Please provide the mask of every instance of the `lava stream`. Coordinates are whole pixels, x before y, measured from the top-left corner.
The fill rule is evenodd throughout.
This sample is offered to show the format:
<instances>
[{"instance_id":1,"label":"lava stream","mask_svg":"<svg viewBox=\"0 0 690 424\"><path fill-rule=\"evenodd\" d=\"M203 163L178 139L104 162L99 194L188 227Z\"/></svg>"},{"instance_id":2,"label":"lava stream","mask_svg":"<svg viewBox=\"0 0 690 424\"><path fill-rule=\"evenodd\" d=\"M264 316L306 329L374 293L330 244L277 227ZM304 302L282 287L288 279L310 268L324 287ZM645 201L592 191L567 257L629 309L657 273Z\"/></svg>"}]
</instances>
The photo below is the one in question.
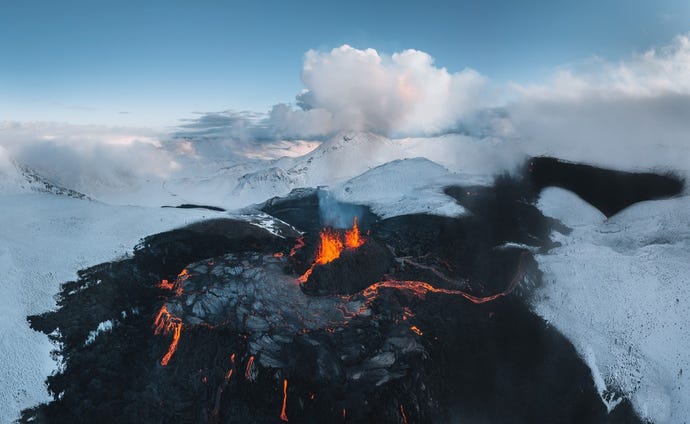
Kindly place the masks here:
<instances>
[{"instance_id":1,"label":"lava stream","mask_svg":"<svg viewBox=\"0 0 690 424\"><path fill-rule=\"evenodd\" d=\"M156 316L154 323L154 335L173 333L173 339L166 354L161 360L161 365L166 367L177 348L181 334L182 327L182 323L180 319L170 314L165 304L163 305Z\"/></svg>"},{"instance_id":2,"label":"lava stream","mask_svg":"<svg viewBox=\"0 0 690 424\"><path fill-rule=\"evenodd\" d=\"M162 366L167 366L172 356L175 352L181 335L182 323L175 323L174 325L173 340L170 345L167 352L160 362Z\"/></svg>"},{"instance_id":3,"label":"lava stream","mask_svg":"<svg viewBox=\"0 0 690 424\"><path fill-rule=\"evenodd\" d=\"M476 304L481 304L489 302L508 295L515 290L525 274L524 265L524 259L527 254L523 253L520 260L519 268L517 272L506 289L500 292L487 296L476 296L460 290L437 288L426 282L409 280L405 281L388 280L375 283L365 289L361 294L370 301L377 297L379 289L384 288L391 288L399 290L403 290L411 292L414 296L423 300L428 292L452 295L459 295Z\"/></svg>"},{"instance_id":4,"label":"lava stream","mask_svg":"<svg viewBox=\"0 0 690 424\"><path fill-rule=\"evenodd\" d=\"M287 392L288 384L288 380L284 378L283 385L283 397L282 408L280 416L280 419L285 422L288 422L288 418L286 412Z\"/></svg>"}]
</instances>

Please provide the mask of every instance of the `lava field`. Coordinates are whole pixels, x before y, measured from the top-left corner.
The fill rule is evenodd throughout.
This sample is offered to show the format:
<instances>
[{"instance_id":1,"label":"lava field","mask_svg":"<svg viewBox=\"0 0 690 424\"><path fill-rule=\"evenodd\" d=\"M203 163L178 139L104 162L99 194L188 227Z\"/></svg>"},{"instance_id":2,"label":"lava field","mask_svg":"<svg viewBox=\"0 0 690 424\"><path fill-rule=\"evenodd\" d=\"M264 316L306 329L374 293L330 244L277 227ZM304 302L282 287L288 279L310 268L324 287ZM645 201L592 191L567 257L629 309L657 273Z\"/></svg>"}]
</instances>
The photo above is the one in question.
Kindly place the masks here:
<instances>
[{"instance_id":1,"label":"lava field","mask_svg":"<svg viewBox=\"0 0 690 424\"><path fill-rule=\"evenodd\" d=\"M32 327L54 339L62 367L46 380L54 401L23 411L22 422L271 423L371 422L376 423L641 423L627 399L609 413L596 388L589 368L564 336L529 309L529 300L543 279L532 254L553 248L552 231L568 233L568 227L543 215L534 205L542 188L556 185L573 191L609 216L637 201L676 195L684 184L673 176L623 173L544 158L529 159L522 174L497 177L493 185L444 188L468 213L456 218L417 214L380 219L364 206L325 201L322 189L300 189L257 206L251 214L261 219L215 219L144 238L131 256L82 270L77 281L64 283L56 310L28 318ZM336 226L329 216L345 217L347 227ZM109 322L113 329L93 334L102 322Z\"/></svg>"}]
</instances>

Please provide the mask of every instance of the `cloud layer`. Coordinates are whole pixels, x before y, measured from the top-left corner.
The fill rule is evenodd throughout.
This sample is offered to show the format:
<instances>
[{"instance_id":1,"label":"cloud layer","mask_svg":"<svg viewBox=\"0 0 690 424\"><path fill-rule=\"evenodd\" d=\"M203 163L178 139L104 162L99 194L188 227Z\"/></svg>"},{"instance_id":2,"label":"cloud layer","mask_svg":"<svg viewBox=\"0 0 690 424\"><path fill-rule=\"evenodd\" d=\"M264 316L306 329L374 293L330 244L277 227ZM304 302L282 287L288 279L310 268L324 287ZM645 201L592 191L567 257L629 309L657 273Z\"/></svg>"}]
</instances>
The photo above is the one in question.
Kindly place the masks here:
<instances>
[{"instance_id":1,"label":"cloud layer","mask_svg":"<svg viewBox=\"0 0 690 424\"><path fill-rule=\"evenodd\" d=\"M622 168L672 168L690 174L690 36L681 34L665 46L654 48L614 64L597 58L584 63L563 67L544 83L532 85L496 84L470 68L454 73L435 65L431 55L414 49L388 55L369 49L360 50L346 45L324 52L310 50L305 54L302 72L304 90L296 97L296 106L277 104L268 113L232 112L201 113L196 119L186 120L171 134L161 134L150 130L61 124L0 122L0 146L11 156L64 185L78 190L96 183L114 190L127 187L143 179L185 175L186 169L207 165L206 172L216 164L301 155L329 136L341 130L362 130L395 137L427 136L457 132L495 144L502 141L518 146L524 154L546 154ZM473 155L458 144L458 152L451 152L454 143L444 143L444 158Z\"/></svg>"},{"instance_id":2,"label":"cloud layer","mask_svg":"<svg viewBox=\"0 0 690 424\"><path fill-rule=\"evenodd\" d=\"M520 139L529 154L550 154L573 160L589 161L622 168L670 168L686 172L690 171L690 37L683 35L675 38L672 43L634 56L629 60L614 64L599 60L588 63L585 67L574 67L559 71L546 84L524 87L516 86L519 96L516 101L506 105L501 136Z\"/></svg>"}]
</instances>

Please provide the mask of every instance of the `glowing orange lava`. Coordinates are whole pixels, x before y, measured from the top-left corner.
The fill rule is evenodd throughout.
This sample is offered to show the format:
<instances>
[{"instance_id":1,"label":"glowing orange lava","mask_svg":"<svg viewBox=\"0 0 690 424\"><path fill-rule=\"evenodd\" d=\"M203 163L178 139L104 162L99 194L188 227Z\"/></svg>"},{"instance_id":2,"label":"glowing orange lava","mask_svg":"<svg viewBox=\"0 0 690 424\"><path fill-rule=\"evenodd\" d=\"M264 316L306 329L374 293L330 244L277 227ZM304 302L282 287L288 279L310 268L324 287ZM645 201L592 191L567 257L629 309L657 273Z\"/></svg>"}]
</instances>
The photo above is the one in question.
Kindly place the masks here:
<instances>
[{"instance_id":1,"label":"glowing orange lava","mask_svg":"<svg viewBox=\"0 0 690 424\"><path fill-rule=\"evenodd\" d=\"M227 372L225 376L225 380L228 381L232 376L234 371L235 365L235 353L233 353L230 357L232 365L228 372Z\"/></svg>"},{"instance_id":2,"label":"glowing orange lava","mask_svg":"<svg viewBox=\"0 0 690 424\"><path fill-rule=\"evenodd\" d=\"M165 303L158 312L154 321L154 334L173 334L173 339L166 354L161 360L161 365L166 366L175 352L177 348L181 334L182 326L181 320L168 312Z\"/></svg>"},{"instance_id":3,"label":"glowing orange lava","mask_svg":"<svg viewBox=\"0 0 690 424\"><path fill-rule=\"evenodd\" d=\"M401 413L402 421L403 419L403 424L407 424L407 418L402 404L400 404L399 407Z\"/></svg>"},{"instance_id":4,"label":"glowing orange lava","mask_svg":"<svg viewBox=\"0 0 690 424\"><path fill-rule=\"evenodd\" d=\"M361 236L357 222L357 218L355 216L353 223L353 229L345 231L345 246L351 249L355 249L359 247L364 244L364 238Z\"/></svg>"},{"instance_id":5,"label":"glowing orange lava","mask_svg":"<svg viewBox=\"0 0 690 424\"><path fill-rule=\"evenodd\" d=\"M283 385L283 397L282 408L280 416L280 419L285 422L288 422L288 418L286 412L287 392L288 384L288 380L284 378Z\"/></svg>"},{"instance_id":6,"label":"glowing orange lava","mask_svg":"<svg viewBox=\"0 0 690 424\"><path fill-rule=\"evenodd\" d=\"M252 376L252 370L254 362L254 356L250 356L245 370L245 379L250 380Z\"/></svg>"},{"instance_id":7,"label":"glowing orange lava","mask_svg":"<svg viewBox=\"0 0 690 424\"><path fill-rule=\"evenodd\" d=\"M298 237L300 238L297 238L295 246L292 248L289 254L291 257L295 255L297 251L305 246L304 238L302 237Z\"/></svg>"},{"instance_id":8,"label":"glowing orange lava","mask_svg":"<svg viewBox=\"0 0 690 424\"><path fill-rule=\"evenodd\" d=\"M413 326L410 327L411 330L420 336L424 335L423 334L423 333L418 327L413 325Z\"/></svg>"},{"instance_id":9,"label":"glowing orange lava","mask_svg":"<svg viewBox=\"0 0 690 424\"><path fill-rule=\"evenodd\" d=\"M420 281L402 281L390 280L378 282L366 288L362 293L362 295L372 301L378 295L378 291L382 288L389 288L411 292L412 295L420 299L424 299L427 293L436 293L461 296L470 301L476 304L481 304L489 302L508 295L514 290L525 275L524 258L528 255L523 252L520 262L519 267L517 272L509 284L504 290L489 296L476 296L460 290L437 288L426 282Z\"/></svg>"},{"instance_id":10,"label":"glowing orange lava","mask_svg":"<svg viewBox=\"0 0 690 424\"><path fill-rule=\"evenodd\" d=\"M185 267L178 275L178 279L179 281L183 281L187 280L191 276L188 270Z\"/></svg>"},{"instance_id":11,"label":"glowing orange lava","mask_svg":"<svg viewBox=\"0 0 690 424\"><path fill-rule=\"evenodd\" d=\"M353 228L345 231L345 243L343 243L340 233L335 230L324 228L320 234L320 243L318 247L315 259L310 268L301 276L297 279L301 283L306 283L313 270L316 265L324 265L340 257L344 248L355 249L361 246L365 243L365 239L361 236L357 222L356 216L353 222ZM304 242L298 238L298 242L302 243L300 247L304 246Z\"/></svg>"},{"instance_id":12,"label":"glowing orange lava","mask_svg":"<svg viewBox=\"0 0 690 424\"><path fill-rule=\"evenodd\" d=\"M178 323L180 322L174 324L173 340L170 345L166 354L161 360L161 366L167 366L172 356L175 352L181 335L182 323Z\"/></svg>"},{"instance_id":13,"label":"glowing orange lava","mask_svg":"<svg viewBox=\"0 0 690 424\"><path fill-rule=\"evenodd\" d=\"M158 288L163 289L169 290L173 289L174 283L169 282L169 280L165 279L163 279L157 286Z\"/></svg>"},{"instance_id":14,"label":"glowing orange lava","mask_svg":"<svg viewBox=\"0 0 690 424\"><path fill-rule=\"evenodd\" d=\"M320 244L318 248L315 260L315 264L326 264L338 258L343 250L343 244L338 233L332 230L324 229L320 234Z\"/></svg>"}]
</instances>

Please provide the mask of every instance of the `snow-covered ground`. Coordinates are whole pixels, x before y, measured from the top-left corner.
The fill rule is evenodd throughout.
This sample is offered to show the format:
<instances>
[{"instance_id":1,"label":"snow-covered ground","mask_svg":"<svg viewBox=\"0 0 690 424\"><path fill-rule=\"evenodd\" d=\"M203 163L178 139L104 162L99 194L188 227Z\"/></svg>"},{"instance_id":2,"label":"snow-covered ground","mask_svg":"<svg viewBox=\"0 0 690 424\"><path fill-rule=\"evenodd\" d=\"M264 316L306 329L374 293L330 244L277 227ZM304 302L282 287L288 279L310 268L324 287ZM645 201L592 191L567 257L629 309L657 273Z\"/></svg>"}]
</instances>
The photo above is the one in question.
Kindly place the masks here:
<instances>
[{"instance_id":1,"label":"snow-covered ground","mask_svg":"<svg viewBox=\"0 0 690 424\"><path fill-rule=\"evenodd\" d=\"M41 172L14 162L0 145L0 266L5 274L0 289L0 364L0 423L14 420L21 409L48 400L43 381L57 366L48 353L52 348L46 337L30 330L25 316L54 308L54 296L61 283L76 278L76 271L128 253L141 237L221 214L204 210L162 208L158 206L191 203L219 206L232 210L288 193L292 188L325 185L337 199L369 205L377 213L385 217L418 212L455 216L464 210L441 191L448 184L488 184L494 174L514 170L525 157L515 142L450 135L433 138L390 140L370 133L340 133L301 156L267 160L188 162L180 172L117 181L80 179L80 186L64 185L55 171L52 179L43 178ZM545 214L559 219L575 230L569 235L553 234L563 246L537 257L546 278L533 303L534 310L567 336L593 370L597 384L630 396L637 411L657 423L681 422L690 415L690 270L690 196L637 204L607 220L600 212L569 192L551 187L543 192L539 205ZM656 169L657 163L643 164L633 169ZM77 200L81 192L99 201ZM630 169L628 163L609 163L616 168ZM687 161L679 151L678 166ZM534 154L559 152L529 151Z\"/></svg>"},{"instance_id":2,"label":"snow-covered ground","mask_svg":"<svg viewBox=\"0 0 690 424\"><path fill-rule=\"evenodd\" d=\"M463 213L464 209L451 198L442 192L444 186L469 182L471 178L449 172L446 168L425 158L412 158L410 159L396 160L374 168L335 187L335 195L340 201L369 205L374 213L385 218L405 214L421 213L451 216L457 216Z\"/></svg>"},{"instance_id":3,"label":"snow-covered ground","mask_svg":"<svg viewBox=\"0 0 690 424\"><path fill-rule=\"evenodd\" d=\"M690 197L644 202L634 205L608 220L596 210L573 194L560 189L548 188L543 193L538 204L545 214L560 219L575 230L569 236L554 234L563 246L537 258L546 280L534 303L534 310L568 337L609 389L630 397L636 410L644 417L656 423L683 423L690 417Z\"/></svg>"},{"instance_id":4,"label":"snow-covered ground","mask_svg":"<svg viewBox=\"0 0 690 424\"><path fill-rule=\"evenodd\" d=\"M27 315L39 313L54 308L54 297L61 283L76 279L76 271L106 261L116 259L131 251L141 237L221 214L204 210L115 206L97 202L44 193L0 194L0 265L2 280L0 287L0 387L0 423L8 423L17 418L21 409L49 400L44 380L57 366L49 355L53 347L45 336L30 329L26 320Z\"/></svg>"}]
</instances>

